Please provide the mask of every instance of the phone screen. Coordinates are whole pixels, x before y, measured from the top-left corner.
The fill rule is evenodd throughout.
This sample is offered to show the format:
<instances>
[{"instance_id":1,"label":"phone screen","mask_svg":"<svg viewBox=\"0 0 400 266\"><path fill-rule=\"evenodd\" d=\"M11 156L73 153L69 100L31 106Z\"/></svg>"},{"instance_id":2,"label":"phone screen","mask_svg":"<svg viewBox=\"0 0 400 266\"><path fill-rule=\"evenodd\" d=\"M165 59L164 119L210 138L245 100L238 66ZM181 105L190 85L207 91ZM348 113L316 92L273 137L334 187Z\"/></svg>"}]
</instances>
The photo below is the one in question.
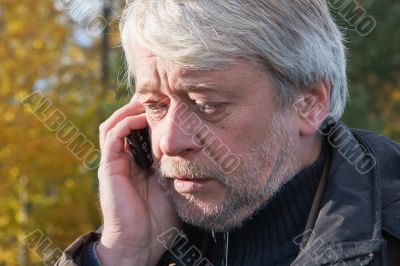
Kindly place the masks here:
<instances>
[{"instance_id":1,"label":"phone screen","mask_svg":"<svg viewBox=\"0 0 400 266\"><path fill-rule=\"evenodd\" d=\"M148 128L145 128L137 130L133 130L126 138L128 144L133 155L134 159L138 166L147 169L152 165L153 161L151 150L151 144L149 135Z\"/></svg>"}]
</instances>

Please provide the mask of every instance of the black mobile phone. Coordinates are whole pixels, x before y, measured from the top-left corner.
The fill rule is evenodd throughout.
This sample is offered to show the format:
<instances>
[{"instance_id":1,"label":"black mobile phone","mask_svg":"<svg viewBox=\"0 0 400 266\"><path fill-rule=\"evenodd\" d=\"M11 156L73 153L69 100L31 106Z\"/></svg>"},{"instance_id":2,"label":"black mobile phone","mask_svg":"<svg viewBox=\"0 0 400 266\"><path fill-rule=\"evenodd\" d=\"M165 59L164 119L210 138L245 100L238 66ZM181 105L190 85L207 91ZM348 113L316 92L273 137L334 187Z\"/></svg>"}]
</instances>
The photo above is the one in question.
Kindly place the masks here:
<instances>
[{"instance_id":1,"label":"black mobile phone","mask_svg":"<svg viewBox=\"0 0 400 266\"><path fill-rule=\"evenodd\" d=\"M152 165L153 161L151 150L151 144L149 135L148 128L145 128L137 130L133 130L126 138L128 144L133 155L135 162L141 167L147 169Z\"/></svg>"}]
</instances>

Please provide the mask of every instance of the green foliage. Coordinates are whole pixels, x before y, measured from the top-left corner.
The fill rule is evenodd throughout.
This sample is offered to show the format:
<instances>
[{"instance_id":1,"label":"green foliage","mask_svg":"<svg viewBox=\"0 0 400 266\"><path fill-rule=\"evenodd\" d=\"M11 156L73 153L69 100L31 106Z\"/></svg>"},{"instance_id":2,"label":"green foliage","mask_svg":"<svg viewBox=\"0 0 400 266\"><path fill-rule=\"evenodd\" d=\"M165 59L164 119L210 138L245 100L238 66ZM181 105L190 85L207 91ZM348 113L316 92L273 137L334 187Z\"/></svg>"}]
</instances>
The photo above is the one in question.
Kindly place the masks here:
<instances>
[{"instance_id":1,"label":"green foliage","mask_svg":"<svg viewBox=\"0 0 400 266\"><path fill-rule=\"evenodd\" d=\"M348 22L341 15L336 12L334 14L346 37L346 45L348 49L349 64L348 69L350 96L351 101L346 110L343 120L350 126L355 127L364 128L382 133L400 141L400 56L399 48L400 42L400 31L397 29L400 24L400 2L389 0L383 0L379 1L358 1L365 8L366 14L373 17L376 21L376 26L374 30L366 36L360 36Z\"/></svg>"}]
</instances>

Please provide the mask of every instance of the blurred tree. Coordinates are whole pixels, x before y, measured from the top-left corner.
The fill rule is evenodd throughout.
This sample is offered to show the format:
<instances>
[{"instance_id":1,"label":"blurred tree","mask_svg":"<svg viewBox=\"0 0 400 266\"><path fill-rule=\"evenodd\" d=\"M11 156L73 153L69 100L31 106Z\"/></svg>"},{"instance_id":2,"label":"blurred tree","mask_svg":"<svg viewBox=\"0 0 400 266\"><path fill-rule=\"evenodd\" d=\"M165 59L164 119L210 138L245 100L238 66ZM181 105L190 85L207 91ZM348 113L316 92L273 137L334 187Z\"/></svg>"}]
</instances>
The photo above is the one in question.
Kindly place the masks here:
<instances>
[{"instance_id":1,"label":"blurred tree","mask_svg":"<svg viewBox=\"0 0 400 266\"><path fill-rule=\"evenodd\" d=\"M364 128L379 132L400 141L400 53L399 49L400 45L400 32L398 28L400 24L400 2L391 0L366 0L362 1L347 1L353 4L348 4L349 9L354 8L356 2L361 4L366 13L365 15L373 17L376 21L376 27L371 33L365 36L361 36L343 15L346 11L342 12L342 16L337 9L334 14L345 35L348 49L349 64L348 71L349 77L350 103L347 107L344 117L344 121L349 125L355 127ZM345 3L346 1L334 1Z\"/></svg>"},{"instance_id":2,"label":"blurred tree","mask_svg":"<svg viewBox=\"0 0 400 266\"><path fill-rule=\"evenodd\" d=\"M77 159L46 125L20 102L33 91L40 91L52 104L52 109L58 109L64 114L67 120L72 122L81 133L97 146L97 126L114 110L125 101L115 99L113 90L101 84L101 34L92 37L83 20L72 22L71 17L75 16L72 9L60 10L55 9L56 1L21 0L17 2L9 0L0 0L0 111L0 198L0 265L41 265L45 254L40 250L31 250L19 240L37 229L42 231L45 237L52 241L52 248L63 249L78 236L99 226L101 222L98 215L96 194L97 182L96 172L85 169L82 161ZM112 82L112 88L117 86Z\"/></svg>"}]
</instances>

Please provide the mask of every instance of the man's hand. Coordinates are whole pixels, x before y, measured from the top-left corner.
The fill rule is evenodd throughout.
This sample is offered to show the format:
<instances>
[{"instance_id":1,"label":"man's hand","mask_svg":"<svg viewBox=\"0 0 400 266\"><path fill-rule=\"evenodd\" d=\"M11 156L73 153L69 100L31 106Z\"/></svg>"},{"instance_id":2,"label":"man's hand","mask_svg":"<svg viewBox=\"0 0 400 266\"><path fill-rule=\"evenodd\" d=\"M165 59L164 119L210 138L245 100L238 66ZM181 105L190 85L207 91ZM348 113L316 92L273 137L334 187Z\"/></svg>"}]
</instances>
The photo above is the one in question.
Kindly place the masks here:
<instances>
[{"instance_id":1,"label":"man's hand","mask_svg":"<svg viewBox=\"0 0 400 266\"><path fill-rule=\"evenodd\" d=\"M100 201L103 217L103 233L100 241L97 245L96 250L102 265L156 265L165 250L157 240L157 236L173 227L180 227L179 219L171 204L165 197L151 170L142 169L136 165L124 139L133 130L148 127L142 104L131 102L117 111L100 126L100 136L101 160L98 172L100 196Z\"/></svg>"}]
</instances>

